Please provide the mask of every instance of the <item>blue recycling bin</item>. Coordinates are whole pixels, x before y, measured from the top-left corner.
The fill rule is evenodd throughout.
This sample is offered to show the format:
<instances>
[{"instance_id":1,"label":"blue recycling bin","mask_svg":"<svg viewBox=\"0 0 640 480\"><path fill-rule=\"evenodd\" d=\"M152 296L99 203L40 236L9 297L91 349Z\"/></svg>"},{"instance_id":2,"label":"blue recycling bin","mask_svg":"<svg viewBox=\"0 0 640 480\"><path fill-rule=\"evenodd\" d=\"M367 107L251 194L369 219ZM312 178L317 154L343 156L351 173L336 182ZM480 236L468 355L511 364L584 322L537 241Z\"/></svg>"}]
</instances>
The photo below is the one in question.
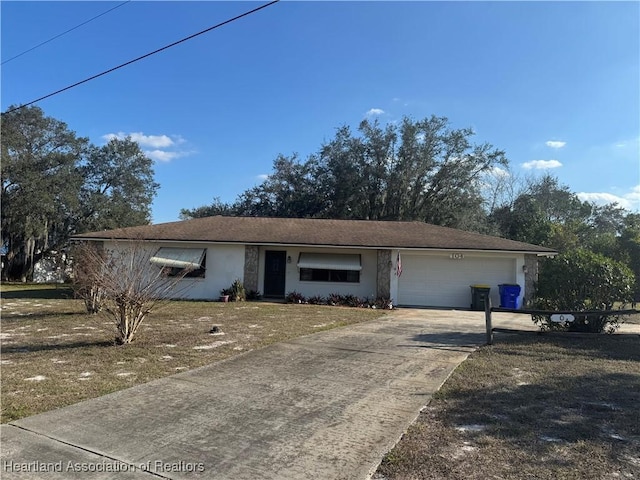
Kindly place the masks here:
<instances>
[{"instance_id":1,"label":"blue recycling bin","mask_svg":"<svg viewBox=\"0 0 640 480\"><path fill-rule=\"evenodd\" d=\"M518 298L521 292L521 287L516 284L499 284L500 308L518 309Z\"/></svg>"}]
</instances>

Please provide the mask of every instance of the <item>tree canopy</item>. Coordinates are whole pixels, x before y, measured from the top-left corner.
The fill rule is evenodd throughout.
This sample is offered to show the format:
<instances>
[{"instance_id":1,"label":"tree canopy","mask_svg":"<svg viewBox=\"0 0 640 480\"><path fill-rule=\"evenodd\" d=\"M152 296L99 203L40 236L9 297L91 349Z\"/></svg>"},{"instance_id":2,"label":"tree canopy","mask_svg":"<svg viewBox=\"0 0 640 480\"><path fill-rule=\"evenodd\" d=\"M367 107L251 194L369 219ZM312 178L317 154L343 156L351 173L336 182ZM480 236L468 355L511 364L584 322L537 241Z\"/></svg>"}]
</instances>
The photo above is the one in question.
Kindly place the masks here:
<instances>
[{"instance_id":1,"label":"tree canopy","mask_svg":"<svg viewBox=\"0 0 640 480\"><path fill-rule=\"evenodd\" d=\"M405 117L400 123L382 126L377 122L363 121L355 134L347 125L337 129L335 136L304 160L295 155L280 155L274 160L272 173L260 184L243 192L233 203L225 203L216 197L211 205L180 210L183 219L219 215L388 220L414 220L484 233L554 248L561 252L569 252L582 248L624 263L640 278L640 217L612 204L601 206L583 201L556 177L550 174L521 180L509 172L506 153L489 144L472 144L473 131L467 128L453 129L445 117L433 116L417 121ZM640 297L640 280L635 280L635 296Z\"/></svg>"},{"instance_id":2,"label":"tree canopy","mask_svg":"<svg viewBox=\"0 0 640 480\"><path fill-rule=\"evenodd\" d=\"M152 162L131 139L113 139L106 145L99 147L92 145L87 138L79 137L62 121L46 116L39 107L31 106L3 114L1 128L2 143L1 154L2 247L5 254L2 271L2 279L25 280L31 278L33 266L41 257L52 252L60 253L73 233L149 223L151 202L158 186L153 180Z\"/></svg>"},{"instance_id":3,"label":"tree canopy","mask_svg":"<svg viewBox=\"0 0 640 480\"><path fill-rule=\"evenodd\" d=\"M242 193L234 204L225 204L217 200L210 206L180 211L183 218L225 214L253 216L332 218L383 220L416 220L466 229L482 229L482 191L485 175L494 168L508 164L505 153L488 144L472 144L472 129L452 129L447 118L433 116L417 122L405 117L399 125L381 126L378 122L362 121L355 135L348 126L339 128L334 138L322 145L318 152L301 161L295 154L289 157L281 155L274 161L273 172L263 183Z\"/></svg>"}]
</instances>

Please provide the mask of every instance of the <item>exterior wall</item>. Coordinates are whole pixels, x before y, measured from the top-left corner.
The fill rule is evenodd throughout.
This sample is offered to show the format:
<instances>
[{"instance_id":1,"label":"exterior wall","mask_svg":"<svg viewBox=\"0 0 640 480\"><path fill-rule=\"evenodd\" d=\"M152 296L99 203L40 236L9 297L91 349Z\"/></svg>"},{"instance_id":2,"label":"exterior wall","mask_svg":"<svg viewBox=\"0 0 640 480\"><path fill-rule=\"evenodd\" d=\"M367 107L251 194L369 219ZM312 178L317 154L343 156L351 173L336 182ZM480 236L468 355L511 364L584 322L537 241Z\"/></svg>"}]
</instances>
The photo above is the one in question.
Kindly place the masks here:
<instances>
[{"instance_id":1,"label":"exterior wall","mask_svg":"<svg viewBox=\"0 0 640 480\"><path fill-rule=\"evenodd\" d=\"M391 250L377 250L377 285L376 296L383 298L391 298L391 268L392 264L391 257Z\"/></svg>"},{"instance_id":2,"label":"exterior wall","mask_svg":"<svg viewBox=\"0 0 640 480\"><path fill-rule=\"evenodd\" d=\"M532 301L535 296L535 284L538 280L538 259L537 255L531 254L526 254L524 261L524 265L526 268L526 272L524 276L524 282L526 294L524 297L524 304L527 305Z\"/></svg>"},{"instance_id":3,"label":"exterior wall","mask_svg":"<svg viewBox=\"0 0 640 480\"><path fill-rule=\"evenodd\" d=\"M260 246L259 264L264 266L265 256L265 250L286 251L287 257L291 257L291 262L286 265L286 275L285 294L295 290L307 297L318 295L325 297L332 293L350 294L362 297L375 298L377 290L377 250L341 249L337 248L291 247L281 248ZM359 283L337 283L310 281L300 281L299 270L297 266L298 257L301 252L316 253L329 253L360 254L362 266ZM259 291L264 292L264 269L262 266L259 270Z\"/></svg>"},{"instance_id":4,"label":"exterior wall","mask_svg":"<svg viewBox=\"0 0 640 480\"><path fill-rule=\"evenodd\" d=\"M33 283L63 283L68 279L72 278L73 273L70 262L68 260L66 254L62 254L62 258L57 259L53 257L45 257L35 263L33 270Z\"/></svg>"},{"instance_id":5,"label":"exterior wall","mask_svg":"<svg viewBox=\"0 0 640 480\"><path fill-rule=\"evenodd\" d=\"M198 248L207 248L206 269L205 278L186 278L182 280L184 288L179 287L179 298L215 300L219 298L221 289L229 287L236 278L242 280L247 290L264 291L264 262L266 250L284 251L291 260L286 266L285 294L295 290L308 297L316 295L327 296L332 293L349 294L367 298L388 297L392 299L394 304L398 304L399 279L396 274L396 262L397 250L350 249L307 247L288 247L240 245L215 245L200 243L160 242L146 244L151 256L161 247ZM362 267L359 283L335 283L311 281L300 281L299 270L297 265L300 252L361 254ZM526 302L532 298L534 287L534 282L537 278L538 262L536 255L501 253L487 253L465 252L464 256L488 258L513 259L515 271L513 276L522 289L521 296ZM404 265L412 256L419 255L423 257L448 257L452 252L435 252L399 250ZM105 242L105 248L114 248L118 246L111 242ZM470 284L480 282L470 280ZM493 296L494 304L498 304Z\"/></svg>"},{"instance_id":6,"label":"exterior wall","mask_svg":"<svg viewBox=\"0 0 640 480\"><path fill-rule=\"evenodd\" d=\"M238 278L243 280L245 259L245 247L241 245L215 245L196 243L179 243L164 242L160 243L149 243L146 247L150 257L161 247L194 248L206 248L206 267L205 278L183 278L177 290L176 298L187 299L217 300L220 296L221 289L230 287L233 281ZM117 248L117 244L110 242L105 242L105 248Z\"/></svg>"},{"instance_id":7,"label":"exterior wall","mask_svg":"<svg viewBox=\"0 0 640 480\"><path fill-rule=\"evenodd\" d=\"M260 250L258 246L252 245L245 245L244 272L244 286L247 292L252 291L250 290L258 291L259 277L259 264Z\"/></svg>"},{"instance_id":8,"label":"exterior wall","mask_svg":"<svg viewBox=\"0 0 640 480\"><path fill-rule=\"evenodd\" d=\"M464 262L465 258L488 261L492 259L501 260L512 260L513 264L510 283L514 281L521 287L520 299L524 299L529 287L525 281L525 274L523 270L525 263L525 255L516 253L501 253L469 252L460 252L464 257L459 260L451 260L451 262ZM440 266L443 258L450 258L451 254L459 253L452 251L443 251L437 252L400 250L401 259L403 263L404 269L406 272L410 261L418 256L428 261L429 258L438 259ZM400 279L395 275L396 264L395 255L397 251L393 250L393 268L390 274L391 294L394 304L398 304ZM471 275L465 277L465 290L469 285L476 284L484 284L483 275L482 271L479 270ZM492 285L491 296L493 305L499 306L499 294L497 285ZM469 291L469 303L471 300L471 295ZM438 306L434 304L424 306ZM455 268L455 263L452 263L452 267ZM435 270L430 272L437 274Z\"/></svg>"}]
</instances>

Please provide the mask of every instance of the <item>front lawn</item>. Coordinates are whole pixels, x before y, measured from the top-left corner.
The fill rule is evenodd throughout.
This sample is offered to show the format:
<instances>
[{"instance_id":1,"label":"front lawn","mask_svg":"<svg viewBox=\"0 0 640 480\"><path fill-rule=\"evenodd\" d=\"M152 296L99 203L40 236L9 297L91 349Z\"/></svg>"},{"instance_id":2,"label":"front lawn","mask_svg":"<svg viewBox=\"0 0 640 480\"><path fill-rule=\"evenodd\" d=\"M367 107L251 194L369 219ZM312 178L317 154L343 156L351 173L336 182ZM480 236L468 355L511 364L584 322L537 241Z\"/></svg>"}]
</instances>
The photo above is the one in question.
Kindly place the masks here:
<instances>
[{"instance_id":1,"label":"front lawn","mask_svg":"<svg viewBox=\"0 0 640 480\"><path fill-rule=\"evenodd\" d=\"M257 302L230 303L175 301L153 314L146 320L133 343L123 346L114 346L115 328L106 316L86 314L82 301L68 298L70 292L62 286L54 287L3 285L1 332L0 336L2 379L2 423L57 408L182 371L198 367L274 343L319 331L369 320L383 315L382 310ZM214 325L218 325L219 332L209 333Z\"/></svg>"},{"instance_id":2,"label":"front lawn","mask_svg":"<svg viewBox=\"0 0 640 480\"><path fill-rule=\"evenodd\" d=\"M374 479L390 480L419 479L591 479L640 478L640 337L636 335L604 335L594 338L571 338L497 335L495 345L483 347L472 355L456 370L395 448L387 454Z\"/></svg>"}]
</instances>

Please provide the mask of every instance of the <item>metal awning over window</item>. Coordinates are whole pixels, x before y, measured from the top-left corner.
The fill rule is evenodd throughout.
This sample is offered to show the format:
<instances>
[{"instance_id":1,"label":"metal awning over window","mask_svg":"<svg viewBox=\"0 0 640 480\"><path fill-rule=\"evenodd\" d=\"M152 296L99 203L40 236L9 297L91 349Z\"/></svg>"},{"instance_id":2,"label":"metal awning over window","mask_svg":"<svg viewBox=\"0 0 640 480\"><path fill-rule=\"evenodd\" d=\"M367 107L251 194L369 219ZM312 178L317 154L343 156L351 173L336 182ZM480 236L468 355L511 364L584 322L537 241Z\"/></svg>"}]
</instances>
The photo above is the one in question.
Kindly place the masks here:
<instances>
[{"instance_id":1,"label":"metal awning over window","mask_svg":"<svg viewBox=\"0 0 640 480\"><path fill-rule=\"evenodd\" d=\"M154 256L150 258L150 262L161 267L168 267L186 269L198 269L202 268L202 263L205 255L206 249L190 248L181 248L163 247L158 250Z\"/></svg>"},{"instance_id":2,"label":"metal awning over window","mask_svg":"<svg viewBox=\"0 0 640 480\"><path fill-rule=\"evenodd\" d=\"M336 270L343 270L358 271L362 270L361 261L361 256L358 254L335 254L313 253L304 253L300 253L297 265L300 268Z\"/></svg>"}]
</instances>

